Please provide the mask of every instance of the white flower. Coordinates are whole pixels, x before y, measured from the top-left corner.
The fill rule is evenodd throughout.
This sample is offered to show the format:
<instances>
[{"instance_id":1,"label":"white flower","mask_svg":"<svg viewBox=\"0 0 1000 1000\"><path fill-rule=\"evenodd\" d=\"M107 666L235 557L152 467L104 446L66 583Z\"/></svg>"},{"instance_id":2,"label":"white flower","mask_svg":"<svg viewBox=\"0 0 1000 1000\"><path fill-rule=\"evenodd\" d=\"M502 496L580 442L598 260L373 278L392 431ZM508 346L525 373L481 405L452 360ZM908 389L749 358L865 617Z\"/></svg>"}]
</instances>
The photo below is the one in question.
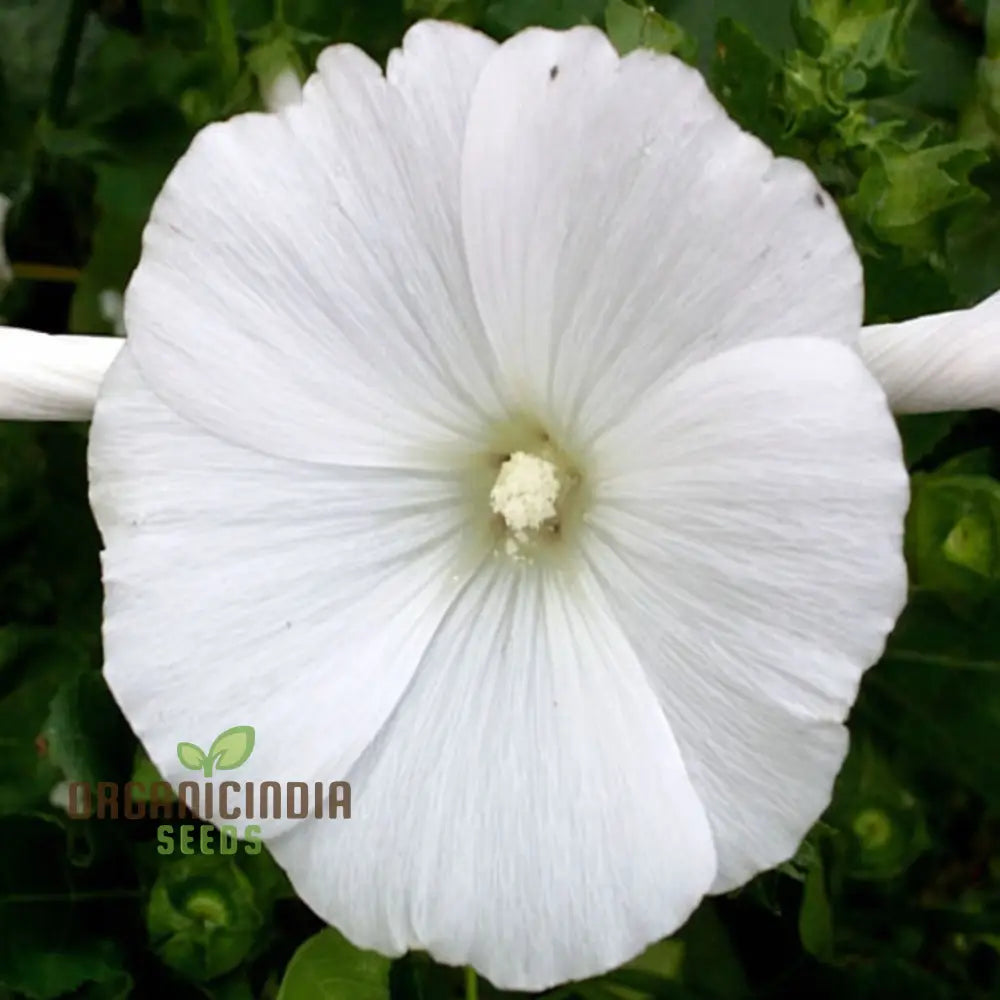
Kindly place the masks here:
<instances>
[{"instance_id":1,"label":"white flower","mask_svg":"<svg viewBox=\"0 0 1000 1000\"><path fill-rule=\"evenodd\" d=\"M231 724L253 724L258 739L239 780L352 781L351 820L256 820L304 900L357 944L391 954L422 947L444 962L472 964L500 987L535 989L616 966L679 926L706 893L726 890L790 856L825 806L848 743L843 721L905 598L901 538L908 483L884 394L853 351L861 325L861 267L835 207L803 165L775 158L727 119L698 74L676 60L640 51L621 61L597 30L527 31L501 46L460 27L425 22L412 30L386 72L349 45L325 51L299 105L205 128L175 169L155 206L124 306L129 341L102 386L91 437L92 502L104 539L106 678L157 767L173 782L193 777L177 761L178 740L208 740Z\"/></svg>"},{"instance_id":2,"label":"white flower","mask_svg":"<svg viewBox=\"0 0 1000 1000\"><path fill-rule=\"evenodd\" d=\"M155 762L172 782L192 778L175 757L179 739L205 740L234 723L254 725L258 743L239 780L353 781L351 820L256 820L304 899L357 943L392 954L423 947L445 962L470 962L500 986L535 989L616 966L680 925L705 893L726 890L788 857L824 807L847 745L843 720L905 597L901 531L907 484L884 395L850 348L858 350L903 410L1000 403L976 356L995 361L994 306L860 332L861 269L836 210L804 166L775 158L728 120L696 73L674 60L640 51L620 61L597 31L526 31L501 47L457 26L425 23L412 30L387 75L353 47L328 49L302 97L276 116L249 115L206 129L179 164L156 205L125 307L131 339L105 381L92 435L92 500L105 542L107 679ZM70 419L85 416L119 341L0 331L0 417Z\"/></svg>"},{"instance_id":3,"label":"white flower","mask_svg":"<svg viewBox=\"0 0 1000 1000\"><path fill-rule=\"evenodd\" d=\"M101 337L54 335L0 326L0 419L35 420L88 420L91 416L98 387L108 367L122 345L122 341Z\"/></svg>"}]
</instances>

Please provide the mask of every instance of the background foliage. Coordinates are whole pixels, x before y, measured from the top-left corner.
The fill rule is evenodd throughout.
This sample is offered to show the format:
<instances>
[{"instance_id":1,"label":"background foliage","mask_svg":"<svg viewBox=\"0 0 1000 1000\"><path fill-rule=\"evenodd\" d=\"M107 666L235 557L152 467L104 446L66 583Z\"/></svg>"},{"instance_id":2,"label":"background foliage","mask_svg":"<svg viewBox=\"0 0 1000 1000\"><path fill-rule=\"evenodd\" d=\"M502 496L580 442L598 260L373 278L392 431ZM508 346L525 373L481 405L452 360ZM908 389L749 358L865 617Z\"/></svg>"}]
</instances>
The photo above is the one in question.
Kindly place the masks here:
<instances>
[{"instance_id":1,"label":"background foliage","mask_svg":"<svg viewBox=\"0 0 1000 1000\"><path fill-rule=\"evenodd\" d=\"M14 199L5 234L14 276L0 302L7 323L56 331L111 332L115 301L137 260L141 230L157 188L196 130L208 121L260 105L260 85L287 63L306 71L323 45L348 40L383 59L411 21L428 15L471 23L500 38L528 25L599 24L623 51L646 44L697 63L732 116L778 151L807 161L841 205L867 269L868 321L896 320L974 303L1000 286L1000 5L972 0L663 0L655 8L624 0L0 0L0 191ZM547 995L602 1000L840 997L977 998L1000 996L1000 632L1000 417L982 413L901 420L914 489L907 540L913 594L883 661L868 674L852 720L853 746L830 809L793 861L729 896L706 902L681 932L617 973ZM153 822L70 822L51 794L60 780L119 780L152 773L100 678L98 539L85 502L84 427L0 424L0 998L284 1000L431 1000L463 996L463 975L415 953L396 963L356 952L301 905L268 855L160 857Z\"/></svg>"}]
</instances>

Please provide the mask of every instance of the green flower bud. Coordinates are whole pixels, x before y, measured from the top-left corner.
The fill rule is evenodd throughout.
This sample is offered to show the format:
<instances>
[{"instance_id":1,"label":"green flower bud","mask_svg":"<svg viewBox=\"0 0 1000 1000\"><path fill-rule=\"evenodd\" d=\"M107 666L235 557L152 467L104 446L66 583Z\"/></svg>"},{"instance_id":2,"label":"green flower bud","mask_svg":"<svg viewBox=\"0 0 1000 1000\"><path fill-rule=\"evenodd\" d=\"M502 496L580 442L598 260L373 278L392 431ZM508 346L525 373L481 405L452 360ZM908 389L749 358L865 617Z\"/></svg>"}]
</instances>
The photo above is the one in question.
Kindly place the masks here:
<instances>
[{"instance_id":1,"label":"green flower bud","mask_svg":"<svg viewBox=\"0 0 1000 1000\"><path fill-rule=\"evenodd\" d=\"M147 915L147 925L152 947L165 963L194 981L205 981L230 971L241 963L250 951L262 922L251 883L229 857L196 855L167 863L152 887Z\"/></svg>"}]
</instances>

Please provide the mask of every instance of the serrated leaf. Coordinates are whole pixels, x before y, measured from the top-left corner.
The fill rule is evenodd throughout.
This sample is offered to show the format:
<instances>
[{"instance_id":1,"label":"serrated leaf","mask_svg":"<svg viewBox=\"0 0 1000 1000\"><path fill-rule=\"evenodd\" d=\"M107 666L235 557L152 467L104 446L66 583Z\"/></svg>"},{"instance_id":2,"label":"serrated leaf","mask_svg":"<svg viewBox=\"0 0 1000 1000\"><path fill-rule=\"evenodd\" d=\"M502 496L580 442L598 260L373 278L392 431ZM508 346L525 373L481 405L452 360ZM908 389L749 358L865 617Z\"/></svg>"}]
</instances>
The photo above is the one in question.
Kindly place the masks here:
<instances>
[{"instance_id":1,"label":"serrated leaf","mask_svg":"<svg viewBox=\"0 0 1000 1000\"><path fill-rule=\"evenodd\" d=\"M242 765L251 756L255 741L255 732L252 726L245 725L232 727L220 734L212 744L208 756L215 768L222 770L232 770Z\"/></svg>"},{"instance_id":2,"label":"serrated leaf","mask_svg":"<svg viewBox=\"0 0 1000 1000\"><path fill-rule=\"evenodd\" d=\"M981 149L967 143L956 142L914 149L908 144L887 142L877 147L873 161L861 177L857 191L845 204L845 208L867 224L879 238L905 248L930 251L944 245L945 227L939 220L945 212L956 207L986 200L986 195L971 183L969 173L988 158Z\"/></svg>"}]
</instances>

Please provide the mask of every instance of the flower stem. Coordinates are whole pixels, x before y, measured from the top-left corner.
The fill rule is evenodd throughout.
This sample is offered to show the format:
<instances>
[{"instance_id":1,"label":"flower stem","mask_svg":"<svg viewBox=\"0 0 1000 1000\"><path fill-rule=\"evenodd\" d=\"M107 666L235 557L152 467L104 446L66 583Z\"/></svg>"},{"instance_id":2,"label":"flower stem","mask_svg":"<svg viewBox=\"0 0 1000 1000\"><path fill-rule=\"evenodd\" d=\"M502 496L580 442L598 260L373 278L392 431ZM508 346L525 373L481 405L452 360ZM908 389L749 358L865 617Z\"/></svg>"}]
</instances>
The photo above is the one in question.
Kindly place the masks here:
<instances>
[{"instance_id":1,"label":"flower stem","mask_svg":"<svg viewBox=\"0 0 1000 1000\"><path fill-rule=\"evenodd\" d=\"M478 981L476 972L471 966L467 966L465 970L465 1000L478 1000Z\"/></svg>"},{"instance_id":2,"label":"flower stem","mask_svg":"<svg viewBox=\"0 0 1000 1000\"><path fill-rule=\"evenodd\" d=\"M235 82L239 74L239 52L230 8L229 0L209 0L209 9L214 39L218 49L225 79L230 84Z\"/></svg>"},{"instance_id":3,"label":"flower stem","mask_svg":"<svg viewBox=\"0 0 1000 1000\"><path fill-rule=\"evenodd\" d=\"M65 110L75 73L76 64L88 12L90 5L89 0L71 0L50 84L46 108L48 118L53 122L58 124Z\"/></svg>"}]
</instances>

